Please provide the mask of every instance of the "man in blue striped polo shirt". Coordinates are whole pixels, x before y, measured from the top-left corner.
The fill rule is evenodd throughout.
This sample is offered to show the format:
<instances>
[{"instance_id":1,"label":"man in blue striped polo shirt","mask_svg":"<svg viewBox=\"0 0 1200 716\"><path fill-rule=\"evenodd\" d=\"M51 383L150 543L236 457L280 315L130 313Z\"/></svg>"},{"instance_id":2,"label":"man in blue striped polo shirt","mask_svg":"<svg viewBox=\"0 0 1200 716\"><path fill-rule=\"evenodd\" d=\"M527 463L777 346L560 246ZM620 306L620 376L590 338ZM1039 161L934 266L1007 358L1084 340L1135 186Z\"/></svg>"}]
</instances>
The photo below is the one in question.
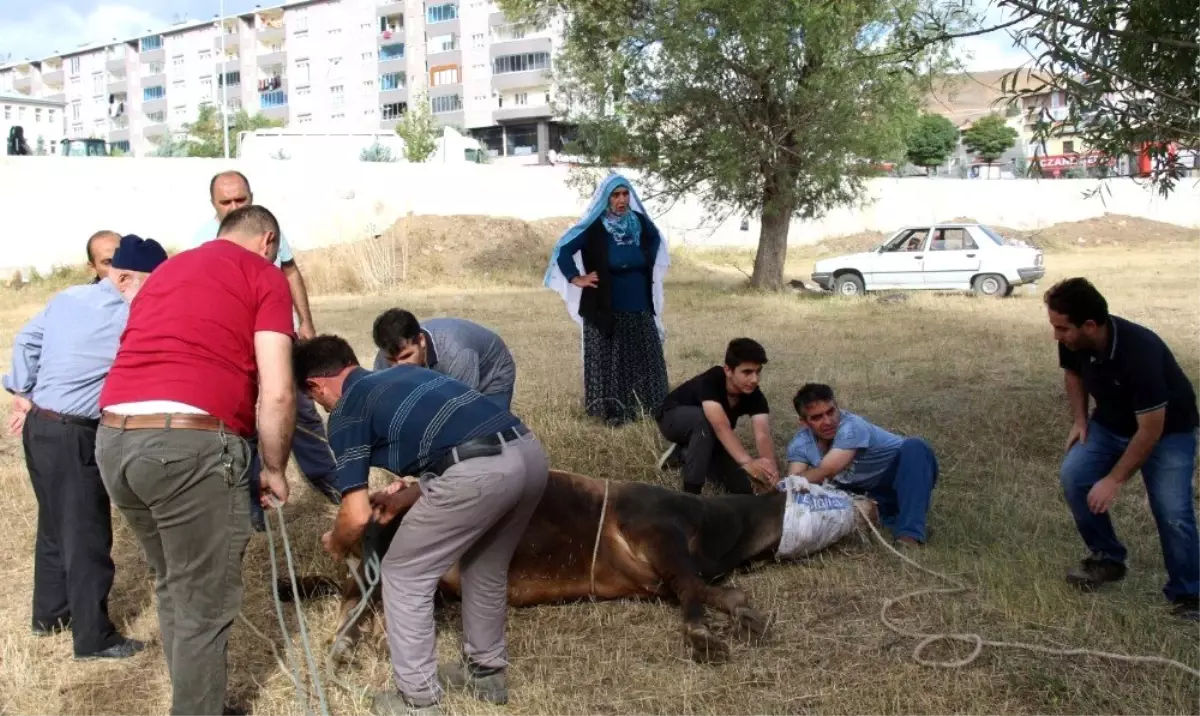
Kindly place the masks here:
<instances>
[{"instance_id":1,"label":"man in blue striped polo shirt","mask_svg":"<svg viewBox=\"0 0 1200 716\"><path fill-rule=\"evenodd\" d=\"M508 564L549 479L547 457L538 439L508 410L459 381L423 367L403 364L377 373L361 368L352 347L340 337L326 335L298 344L293 354L296 385L330 413L328 435L336 460L335 485L343 497L333 529L322 537L325 549L337 560L362 536L374 509L367 493L369 470L374 465L401 476L420 475L419 485L391 495L383 522L411 505L382 560L382 591L396 690L376 695L373 713L437 713L443 686L468 687L482 698L498 703L507 702L505 632ZM463 582L463 663L437 669L432 601L439 580L457 561Z\"/></svg>"},{"instance_id":2,"label":"man in blue striped polo shirt","mask_svg":"<svg viewBox=\"0 0 1200 716\"><path fill-rule=\"evenodd\" d=\"M831 386L810 382L800 388L793 401L802 426L788 446L789 474L802 476L814 485L831 479L836 487L868 496L877 502L882 523L890 529L897 545L913 546L925 544L927 538L926 517L939 470L935 453L929 443L918 437L902 437L885 430L838 406Z\"/></svg>"}]
</instances>

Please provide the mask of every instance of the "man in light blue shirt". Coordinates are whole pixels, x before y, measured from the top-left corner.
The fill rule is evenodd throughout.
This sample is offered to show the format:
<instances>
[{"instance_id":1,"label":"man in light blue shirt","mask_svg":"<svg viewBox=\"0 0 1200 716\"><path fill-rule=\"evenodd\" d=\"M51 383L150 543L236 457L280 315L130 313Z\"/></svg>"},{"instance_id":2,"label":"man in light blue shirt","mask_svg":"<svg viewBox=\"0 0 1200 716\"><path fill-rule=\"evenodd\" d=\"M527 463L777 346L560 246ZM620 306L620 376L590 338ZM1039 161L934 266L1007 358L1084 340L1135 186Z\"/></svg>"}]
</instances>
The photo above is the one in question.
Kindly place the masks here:
<instances>
[{"instance_id":1,"label":"man in light blue shirt","mask_svg":"<svg viewBox=\"0 0 1200 716\"><path fill-rule=\"evenodd\" d=\"M890 529L896 542L903 545L918 545L926 542L926 516L938 474L938 463L931 446L921 438L898 436L838 407L831 386L809 383L800 388L793 401L802 427L788 445L789 474L804 476L809 483L818 484L831 479L836 487L868 496L877 502L882 523Z\"/></svg>"},{"instance_id":2,"label":"man in light blue shirt","mask_svg":"<svg viewBox=\"0 0 1200 716\"><path fill-rule=\"evenodd\" d=\"M111 558L111 505L94 457L101 389L115 358L129 312L128 305L154 269L168 258L159 243L131 235L120 238L103 280L62 290L23 328L14 340L11 372L2 378L3 387L15 396L9 433L22 432L26 462L38 504L32 613L33 634L47 635L71 628L75 658L127 658L144 648L143 643L122 637L108 617L107 602L116 569Z\"/></svg>"},{"instance_id":3,"label":"man in light blue shirt","mask_svg":"<svg viewBox=\"0 0 1200 716\"><path fill-rule=\"evenodd\" d=\"M326 435L325 426L311 398L298 392L296 401L298 417L291 447L299 469L312 486L336 504L340 501L340 493L333 487L336 468ZM210 200L216 215L198 230L192 241L193 248L216 238L221 219L234 210L254 202L248 179L238 171L226 171L214 175L210 182ZM287 278L294 306L294 321L298 340L308 340L316 335L304 281L285 236L281 231L277 256L275 262ZM250 469L251 514L253 524L259 532L265 529L264 518L258 492L261 463L257 451Z\"/></svg>"}]
</instances>

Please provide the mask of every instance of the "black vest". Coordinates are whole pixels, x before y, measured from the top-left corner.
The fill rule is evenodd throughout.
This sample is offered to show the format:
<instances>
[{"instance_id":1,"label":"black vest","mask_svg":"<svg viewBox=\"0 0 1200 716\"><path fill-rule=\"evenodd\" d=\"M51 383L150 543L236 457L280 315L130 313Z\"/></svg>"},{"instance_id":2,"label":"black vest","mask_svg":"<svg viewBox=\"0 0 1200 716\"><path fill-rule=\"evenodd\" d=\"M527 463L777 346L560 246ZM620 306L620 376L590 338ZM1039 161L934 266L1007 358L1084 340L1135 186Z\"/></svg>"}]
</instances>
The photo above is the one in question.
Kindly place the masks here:
<instances>
[{"instance_id":1,"label":"black vest","mask_svg":"<svg viewBox=\"0 0 1200 716\"><path fill-rule=\"evenodd\" d=\"M615 326L615 315L612 309L612 278L608 258L610 237L601 219L597 219L585 232L585 242L581 252L584 274L596 272L598 276L598 286L582 288L579 311L581 317L607 337L612 337ZM661 237L652 223L644 215L634 212L641 226L640 247L646 259L647 272L644 287L650 311L654 312L652 281L654 266Z\"/></svg>"}]
</instances>

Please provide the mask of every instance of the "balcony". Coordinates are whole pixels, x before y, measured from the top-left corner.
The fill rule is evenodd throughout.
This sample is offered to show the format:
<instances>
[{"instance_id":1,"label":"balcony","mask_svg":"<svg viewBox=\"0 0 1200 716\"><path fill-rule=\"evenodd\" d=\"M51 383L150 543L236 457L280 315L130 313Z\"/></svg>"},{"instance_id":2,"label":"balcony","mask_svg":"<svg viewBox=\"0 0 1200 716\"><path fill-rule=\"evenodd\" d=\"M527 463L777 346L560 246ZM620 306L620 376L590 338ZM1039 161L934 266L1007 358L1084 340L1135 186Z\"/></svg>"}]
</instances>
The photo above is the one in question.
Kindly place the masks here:
<instances>
[{"instance_id":1,"label":"balcony","mask_svg":"<svg viewBox=\"0 0 1200 716\"><path fill-rule=\"evenodd\" d=\"M165 51L161 46L157 48L149 50L144 50L139 53L139 58L143 64L148 64L156 62L165 62Z\"/></svg>"},{"instance_id":2,"label":"balcony","mask_svg":"<svg viewBox=\"0 0 1200 716\"><path fill-rule=\"evenodd\" d=\"M407 103L408 97L407 89L403 87L398 87L400 88L379 91L378 100L381 105L397 103Z\"/></svg>"},{"instance_id":3,"label":"balcony","mask_svg":"<svg viewBox=\"0 0 1200 716\"><path fill-rule=\"evenodd\" d=\"M144 74L140 78L140 87L166 86L166 78L165 71L160 68L155 68L157 71L146 70Z\"/></svg>"},{"instance_id":4,"label":"balcony","mask_svg":"<svg viewBox=\"0 0 1200 716\"><path fill-rule=\"evenodd\" d=\"M261 68L268 68L277 65L281 65L286 63L286 49L281 45L275 45L267 47L260 46L259 53L256 58L257 66Z\"/></svg>"},{"instance_id":5,"label":"balcony","mask_svg":"<svg viewBox=\"0 0 1200 716\"><path fill-rule=\"evenodd\" d=\"M533 70L496 74L492 74L491 83L492 88L498 91L522 88L530 88L543 87L550 84L549 69L537 69Z\"/></svg>"},{"instance_id":6,"label":"balcony","mask_svg":"<svg viewBox=\"0 0 1200 716\"><path fill-rule=\"evenodd\" d=\"M281 89L277 89L266 92L260 93L259 98L259 108L262 114L272 119L279 119L286 120L288 117L288 99L287 92Z\"/></svg>"},{"instance_id":7,"label":"balcony","mask_svg":"<svg viewBox=\"0 0 1200 716\"><path fill-rule=\"evenodd\" d=\"M240 54L236 53L231 54L227 54L224 61L221 64L221 73L240 72L242 67L242 62Z\"/></svg>"},{"instance_id":8,"label":"balcony","mask_svg":"<svg viewBox=\"0 0 1200 716\"><path fill-rule=\"evenodd\" d=\"M402 15L404 11L404 2L395 0L379 0L376 9L378 17L385 17L393 15Z\"/></svg>"},{"instance_id":9,"label":"balcony","mask_svg":"<svg viewBox=\"0 0 1200 716\"><path fill-rule=\"evenodd\" d=\"M405 40L405 32L402 27L394 30L381 31L377 36L377 47L382 47L395 44L404 44Z\"/></svg>"},{"instance_id":10,"label":"balcony","mask_svg":"<svg viewBox=\"0 0 1200 716\"><path fill-rule=\"evenodd\" d=\"M257 40L262 43L282 43L286 35L285 25L281 14L278 19L264 20L260 19L255 32Z\"/></svg>"},{"instance_id":11,"label":"balcony","mask_svg":"<svg viewBox=\"0 0 1200 716\"><path fill-rule=\"evenodd\" d=\"M66 103L65 92L59 91L47 95L43 98L51 102L63 103L64 104Z\"/></svg>"},{"instance_id":12,"label":"balcony","mask_svg":"<svg viewBox=\"0 0 1200 716\"><path fill-rule=\"evenodd\" d=\"M65 74L61 64L48 69L44 67L42 77L45 84L57 89L62 89L65 79Z\"/></svg>"},{"instance_id":13,"label":"balcony","mask_svg":"<svg viewBox=\"0 0 1200 716\"><path fill-rule=\"evenodd\" d=\"M461 64L461 49L458 35L440 35L429 39L426 45L426 54L428 63L431 67L439 65Z\"/></svg>"},{"instance_id":14,"label":"balcony","mask_svg":"<svg viewBox=\"0 0 1200 716\"><path fill-rule=\"evenodd\" d=\"M494 37L489 48L489 55L492 60L502 56L544 52L549 54L552 50L552 39L547 36L535 36L515 37L510 35L505 38L501 37Z\"/></svg>"},{"instance_id":15,"label":"balcony","mask_svg":"<svg viewBox=\"0 0 1200 716\"><path fill-rule=\"evenodd\" d=\"M146 120L143 135L148 139L152 139L165 136L169 133L169 127L165 118L153 118L147 117Z\"/></svg>"},{"instance_id":16,"label":"balcony","mask_svg":"<svg viewBox=\"0 0 1200 716\"><path fill-rule=\"evenodd\" d=\"M288 82L286 77L282 72L282 68L277 72L260 74L257 85L257 92L261 95L276 91L282 91L286 97L288 89Z\"/></svg>"},{"instance_id":17,"label":"balcony","mask_svg":"<svg viewBox=\"0 0 1200 716\"><path fill-rule=\"evenodd\" d=\"M222 34L218 34L214 39L214 51L221 52L223 47L227 50L231 48L240 48L240 34L236 32L227 32Z\"/></svg>"},{"instance_id":18,"label":"balcony","mask_svg":"<svg viewBox=\"0 0 1200 716\"><path fill-rule=\"evenodd\" d=\"M128 90L128 83L127 76L123 74L118 75L114 74L109 74L107 78L107 89L108 93L113 94L126 93Z\"/></svg>"},{"instance_id":19,"label":"balcony","mask_svg":"<svg viewBox=\"0 0 1200 716\"><path fill-rule=\"evenodd\" d=\"M128 52L122 47L120 51L106 53L106 69L112 72L119 72L124 73L127 69L127 63L132 54Z\"/></svg>"},{"instance_id":20,"label":"balcony","mask_svg":"<svg viewBox=\"0 0 1200 716\"><path fill-rule=\"evenodd\" d=\"M502 11L497 10L497 11L490 13L488 17L488 25L491 27L502 26L510 24L510 20L505 15Z\"/></svg>"},{"instance_id":21,"label":"balcony","mask_svg":"<svg viewBox=\"0 0 1200 716\"><path fill-rule=\"evenodd\" d=\"M119 127L114 124L108 134L108 142L111 144L122 141L127 142L131 140L130 131L127 124Z\"/></svg>"},{"instance_id":22,"label":"balcony","mask_svg":"<svg viewBox=\"0 0 1200 716\"><path fill-rule=\"evenodd\" d=\"M147 115L151 115L157 112L165 113L167 108L167 101L165 95L164 97L142 101L142 111Z\"/></svg>"},{"instance_id":23,"label":"balcony","mask_svg":"<svg viewBox=\"0 0 1200 716\"><path fill-rule=\"evenodd\" d=\"M498 108L493 111L493 120L498 124L521 122L536 119L548 119L553 117L552 106L543 104L541 105L522 105Z\"/></svg>"},{"instance_id":24,"label":"balcony","mask_svg":"<svg viewBox=\"0 0 1200 716\"><path fill-rule=\"evenodd\" d=\"M27 94L31 93L33 84L32 79L32 73L28 71L24 73L18 72L14 79L13 86L16 91Z\"/></svg>"}]
</instances>

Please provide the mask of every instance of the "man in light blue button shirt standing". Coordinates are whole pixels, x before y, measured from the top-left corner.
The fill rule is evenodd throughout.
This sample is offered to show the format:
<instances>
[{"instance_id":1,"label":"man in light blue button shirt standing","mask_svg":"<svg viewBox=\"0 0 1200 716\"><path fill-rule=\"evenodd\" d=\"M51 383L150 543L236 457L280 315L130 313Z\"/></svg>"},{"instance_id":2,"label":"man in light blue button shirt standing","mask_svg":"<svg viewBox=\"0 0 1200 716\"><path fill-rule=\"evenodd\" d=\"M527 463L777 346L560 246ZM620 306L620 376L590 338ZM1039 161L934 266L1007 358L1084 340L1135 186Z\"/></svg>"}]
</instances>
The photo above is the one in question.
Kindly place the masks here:
<instances>
[{"instance_id":1,"label":"man in light blue button shirt standing","mask_svg":"<svg viewBox=\"0 0 1200 716\"><path fill-rule=\"evenodd\" d=\"M108 617L107 602L116 569L111 558L111 505L94 457L101 389L115 358L129 312L128 306L154 269L168 258L159 243L132 235L121 237L104 280L69 288L55 295L44 309L24 326L14 341L11 372L2 378L3 387L14 395L10 433L22 432L26 462L38 504L31 629L36 636L48 635L71 628L75 658L128 658L142 649L143 643L122 637Z\"/></svg>"},{"instance_id":2,"label":"man in light blue button shirt standing","mask_svg":"<svg viewBox=\"0 0 1200 716\"><path fill-rule=\"evenodd\" d=\"M311 399L298 392L296 429L293 437L292 450L299 468L310 484L335 504L340 503L340 493L333 487L335 463L327 440L325 426ZM254 202L248 179L238 171L227 171L215 175L210 182L210 200L215 212L215 217L201 227L191 242L194 247L215 239L222 219L234 210ZM287 278L294 306L294 322L298 339L306 340L316 336L303 277L297 265L285 235L281 232L277 257L275 263ZM256 452L251 468L250 481L252 521L257 530L262 531L265 527L258 491L261 462Z\"/></svg>"}]
</instances>

